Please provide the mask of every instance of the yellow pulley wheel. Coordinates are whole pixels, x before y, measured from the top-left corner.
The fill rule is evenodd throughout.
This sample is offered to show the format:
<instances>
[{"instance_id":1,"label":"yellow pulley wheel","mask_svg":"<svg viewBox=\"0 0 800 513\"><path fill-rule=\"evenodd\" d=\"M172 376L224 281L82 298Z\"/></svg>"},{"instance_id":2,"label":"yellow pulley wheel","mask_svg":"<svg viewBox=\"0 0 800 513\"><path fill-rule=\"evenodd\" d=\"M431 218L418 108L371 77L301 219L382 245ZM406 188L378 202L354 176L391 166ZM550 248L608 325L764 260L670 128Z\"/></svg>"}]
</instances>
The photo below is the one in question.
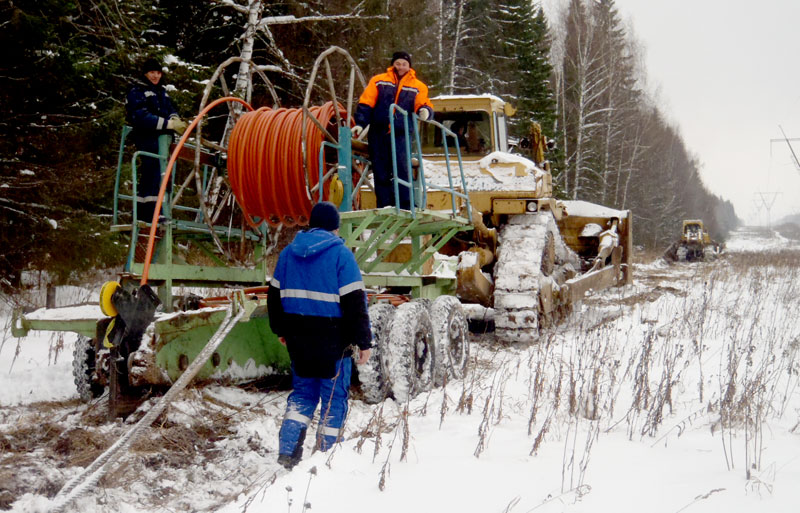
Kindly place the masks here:
<instances>
[{"instance_id":1,"label":"yellow pulley wheel","mask_svg":"<svg viewBox=\"0 0 800 513\"><path fill-rule=\"evenodd\" d=\"M118 314L117 310L111 301L111 299L114 293L121 285L115 281L107 281L102 287L100 293L99 305L102 312L105 316L113 317Z\"/></svg>"},{"instance_id":2,"label":"yellow pulley wheel","mask_svg":"<svg viewBox=\"0 0 800 513\"><path fill-rule=\"evenodd\" d=\"M344 192L343 188L343 184L339 178L338 175L334 175L329 182L328 200L333 203L338 207L341 203L343 199Z\"/></svg>"}]
</instances>

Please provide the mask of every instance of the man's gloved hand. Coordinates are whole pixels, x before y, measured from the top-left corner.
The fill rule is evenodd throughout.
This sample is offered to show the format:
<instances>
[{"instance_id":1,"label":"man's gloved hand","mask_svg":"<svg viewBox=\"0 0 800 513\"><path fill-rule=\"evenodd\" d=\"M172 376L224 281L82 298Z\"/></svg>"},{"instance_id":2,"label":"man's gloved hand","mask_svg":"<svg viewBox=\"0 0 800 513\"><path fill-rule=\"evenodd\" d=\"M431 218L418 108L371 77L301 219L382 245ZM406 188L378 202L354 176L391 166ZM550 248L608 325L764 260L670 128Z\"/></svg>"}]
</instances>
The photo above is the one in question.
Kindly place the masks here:
<instances>
[{"instance_id":1,"label":"man's gloved hand","mask_svg":"<svg viewBox=\"0 0 800 513\"><path fill-rule=\"evenodd\" d=\"M185 121L176 116L172 116L167 123L167 128L175 131L178 135L182 135L185 131L188 125Z\"/></svg>"},{"instance_id":2,"label":"man's gloved hand","mask_svg":"<svg viewBox=\"0 0 800 513\"><path fill-rule=\"evenodd\" d=\"M360 136L363 131L363 127L359 126L361 125L356 125L351 129L352 135L352 136L356 138Z\"/></svg>"},{"instance_id":3,"label":"man's gloved hand","mask_svg":"<svg viewBox=\"0 0 800 513\"><path fill-rule=\"evenodd\" d=\"M420 119L424 121L428 120L430 116L430 112L429 109L423 107L419 110L417 116L418 114L419 119Z\"/></svg>"}]
</instances>

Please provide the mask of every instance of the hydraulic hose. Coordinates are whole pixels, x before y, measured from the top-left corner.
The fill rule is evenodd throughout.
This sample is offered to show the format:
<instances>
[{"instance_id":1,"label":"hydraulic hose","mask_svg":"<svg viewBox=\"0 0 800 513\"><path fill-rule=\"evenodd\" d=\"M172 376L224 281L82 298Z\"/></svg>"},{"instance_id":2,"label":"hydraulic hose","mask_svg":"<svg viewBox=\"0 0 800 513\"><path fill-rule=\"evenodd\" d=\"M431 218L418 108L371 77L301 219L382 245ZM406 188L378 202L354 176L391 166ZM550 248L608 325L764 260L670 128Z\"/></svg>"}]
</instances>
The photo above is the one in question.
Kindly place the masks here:
<instances>
[{"instance_id":1,"label":"hydraulic hose","mask_svg":"<svg viewBox=\"0 0 800 513\"><path fill-rule=\"evenodd\" d=\"M218 99L207 105L189 125L180 139L171 155L166 168L159 192L151 225L144 264L143 272L140 285L147 284L158 222L163 201L167 187L170 181L170 176L176 160L187 139L202 118L214 107L222 103L229 102L236 102L241 104L246 107L250 112L254 109L246 102L238 98L230 97L224 97Z\"/></svg>"}]
</instances>

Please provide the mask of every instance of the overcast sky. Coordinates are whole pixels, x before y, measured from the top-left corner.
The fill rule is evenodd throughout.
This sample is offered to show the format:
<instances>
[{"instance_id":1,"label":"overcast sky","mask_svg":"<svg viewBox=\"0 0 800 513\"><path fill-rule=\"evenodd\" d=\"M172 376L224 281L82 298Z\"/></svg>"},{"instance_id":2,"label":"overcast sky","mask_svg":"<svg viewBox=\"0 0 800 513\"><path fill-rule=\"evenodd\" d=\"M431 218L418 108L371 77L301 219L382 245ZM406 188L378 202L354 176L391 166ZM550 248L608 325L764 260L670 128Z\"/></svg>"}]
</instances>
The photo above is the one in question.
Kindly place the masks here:
<instances>
[{"instance_id":1,"label":"overcast sky","mask_svg":"<svg viewBox=\"0 0 800 513\"><path fill-rule=\"evenodd\" d=\"M680 130L687 146L702 164L701 174L708 190L733 202L738 216L748 222L767 224L764 207L755 209L755 203L771 205L771 222L785 215L800 213L800 172L793 166L786 142L769 143L771 139L781 138L780 124L789 137L800 138L800 0L762 0L758 2L735 0L615 0L621 19L631 27L634 38L643 46L650 89L657 92L660 108ZM543 3L554 25L556 20L553 5L566 5L566 0L548 0ZM793 145L800 158L800 140Z\"/></svg>"}]
</instances>

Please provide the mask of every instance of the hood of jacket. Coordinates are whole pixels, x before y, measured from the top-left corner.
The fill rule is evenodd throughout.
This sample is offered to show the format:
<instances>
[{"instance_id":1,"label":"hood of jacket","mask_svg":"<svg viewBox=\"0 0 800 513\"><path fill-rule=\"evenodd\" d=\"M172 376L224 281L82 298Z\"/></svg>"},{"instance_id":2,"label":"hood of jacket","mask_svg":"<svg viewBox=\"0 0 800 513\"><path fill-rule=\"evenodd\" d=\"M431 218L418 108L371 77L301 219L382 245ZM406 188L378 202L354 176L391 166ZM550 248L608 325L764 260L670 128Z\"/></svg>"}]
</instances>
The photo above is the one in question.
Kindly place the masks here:
<instances>
[{"instance_id":1,"label":"hood of jacket","mask_svg":"<svg viewBox=\"0 0 800 513\"><path fill-rule=\"evenodd\" d=\"M344 241L338 236L332 232L319 228L314 228L310 230L298 232L294 239L288 248L294 255L300 258L309 258L318 255L332 247L343 245Z\"/></svg>"}]
</instances>

